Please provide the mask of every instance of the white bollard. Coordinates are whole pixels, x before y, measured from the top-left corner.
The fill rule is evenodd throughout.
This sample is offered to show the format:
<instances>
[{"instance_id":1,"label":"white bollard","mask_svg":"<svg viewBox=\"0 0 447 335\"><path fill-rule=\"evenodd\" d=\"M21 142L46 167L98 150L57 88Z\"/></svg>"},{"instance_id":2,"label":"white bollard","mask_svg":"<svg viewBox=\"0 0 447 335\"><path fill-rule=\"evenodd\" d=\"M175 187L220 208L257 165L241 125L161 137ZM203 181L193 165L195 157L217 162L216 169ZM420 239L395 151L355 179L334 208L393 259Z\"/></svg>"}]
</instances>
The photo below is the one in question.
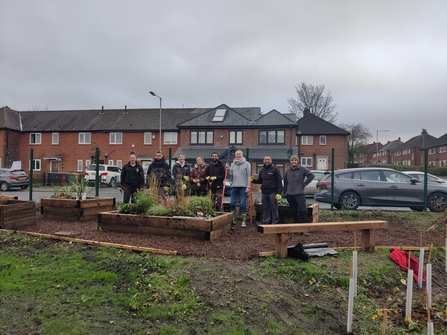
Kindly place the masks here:
<instances>
[{"instance_id":1,"label":"white bollard","mask_svg":"<svg viewBox=\"0 0 447 335\"><path fill-rule=\"evenodd\" d=\"M357 251L353 251L353 270L354 288L354 296L357 296Z\"/></svg>"},{"instance_id":2,"label":"white bollard","mask_svg":"<svg viewBox=\"0 0 447 335\"><path fill-rule=\"evenodd\" d=\"M431 308L432 306L431 295L432 297L432 265L431 263L427 263L426 268L426 289L428 293L427 296L427 308Z\"/></svg>"}]
</instances>

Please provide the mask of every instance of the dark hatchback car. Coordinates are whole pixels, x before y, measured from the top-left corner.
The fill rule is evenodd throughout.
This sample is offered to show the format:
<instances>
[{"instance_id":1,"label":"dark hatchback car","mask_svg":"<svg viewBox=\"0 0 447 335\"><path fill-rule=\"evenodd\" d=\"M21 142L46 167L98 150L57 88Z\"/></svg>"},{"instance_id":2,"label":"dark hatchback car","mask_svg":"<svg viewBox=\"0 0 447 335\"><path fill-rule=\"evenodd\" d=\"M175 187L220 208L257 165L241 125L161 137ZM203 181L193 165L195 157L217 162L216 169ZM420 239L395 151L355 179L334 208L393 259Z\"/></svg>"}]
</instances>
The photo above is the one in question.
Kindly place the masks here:
<instances>
[{"instance_id":1,"label":"dark hatchback car","mask_svg":"<svg viewBox=\"0 0 447 335\"><path fill-rule=\"evenodd\" d=\"M326 203L331 203L331 192L332 186L334 186L334 207L338 209L342 209L354 210L361 206L396 207L409 207L414 210L419 211L423 210L424 202L424 185L416 178L392 169L384 168L356 168L339 170L334 172L334 185L331 184L331 174L326 175L317 185L318 190L314 197L315 200ZM445 210L447 206L447 184L442 184L428 183L427 205L431 212L441 212Z\"/></svg>"},{"instance_id":2,"label":"dark hatchback car","mask_svg":"<svg viewBox=\"0 0 447 335\"><path fill-rule=\"evenodd\" d=\"M23 170L17 169L0 169L0 187L1 191L7 191L11 188L19 188L24 189L28 188L29 184L29 177L27 173Z\"/></svg>"}]
</instances>

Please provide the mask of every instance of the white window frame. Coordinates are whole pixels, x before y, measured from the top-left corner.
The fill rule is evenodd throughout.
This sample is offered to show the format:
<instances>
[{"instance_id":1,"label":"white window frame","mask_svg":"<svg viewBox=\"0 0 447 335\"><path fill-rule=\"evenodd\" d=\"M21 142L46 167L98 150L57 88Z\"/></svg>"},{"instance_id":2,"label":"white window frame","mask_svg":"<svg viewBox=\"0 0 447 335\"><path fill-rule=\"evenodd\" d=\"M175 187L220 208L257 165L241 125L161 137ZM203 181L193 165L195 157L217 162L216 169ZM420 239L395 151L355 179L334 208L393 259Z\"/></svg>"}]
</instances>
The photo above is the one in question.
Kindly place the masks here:
<instances>
[{"instance_id":1,"label":"white window frame","mask_svg":"<svg viewBox=\"0 0 447 335\"><path fill-rule=\"evenodd\" d=\"M114 165L114 161L112 160L108 160L108 163L106 164L110 165Z\"/></svg>"},{"instance_id":2,"label":"white window frame","mask_svg":"<svg viewBox=\"0 0 447 335\"><path fill-rule=\"evenodd\" d=\"M286 135L284 130L259 130L258 135L258 143L263 145L268 144L284 144L285 142L285 135ZM265 141L263 142L261 142L261 133L262 133L265 132ZM269 141L270 136L274 135L272 134L274 133L275 140L273 141ZM281 133L283 141L278 141L278 137L280 132Z\"/></svg>"},{"instance_id":3,"label":"white window frame","mask_svg":"<svg viewBox=\"0 0 447 335\"><path fill-rule=\"evenodd\" d=\"M58 145L59 143L59 133L52 133L52 145Z\"/></svg>"},{"instance_id":4,"label":"white window frame","mask_svg":"<svg viewBox=\"0 0 447 335\"><path fill-rule=\"evenodd\" d=\"M152 132L144 132L144 144L147 145L151 145L152 143L152 136L153 138Z\"/></svg>"},{"instance_id":5,"label":"white window frame","mask_svg":"<svg viewBox=\"0 0 447 335\"><path fill-rule=\"evenodd\" d=\"M447 146L445 145L441 146L439 148L439 153L445 153L446 151Z\"/></svg>"},{"instance_id":6,"label":"white window frame","mask_svg":"<svg viewBox=\"0 0 447 335\"><path fill-rule=\"evenodd\" d=\"M34 167L33 171L41 171L41 159L33 159L34 163ZM31 168L31 164L29 164L29 171ZM31 163L31 161L28 162Z\"/></svg>"},{"instance_id":7,"label":"white window frame","mask_svg":"<svg viewBox=\"0 0 447 335\"><path fill-rule=\"evenodd\" d=\"M313 145L313 136L309 136L303 135L305 136L301 136L301 145Z\"/></svg>"},{"instance_id":8,"label":"white window frame","mask_svg":"<svg viewBox=\"0 0 447 335\"><path fill-rule=\"evenodd\" d=\"M122 132L114 132L109 134L109 144L122 144L123 140L123 136Z\"/></svg>"},{"instance_id":9,"label":"white window frame","mask_svg":"<svg viewBox=\"0 0 447 335\"><path fill-rule=\"evenodd\" d=\"M91 144L91 133L89 132L82 132L78 133L78 144Z\"/></svg>"},{"instance_id":10,"label":"white window frame","mask_svg":"<svg viewBox=\"0 0 447 335\"><path fill-rule=\"evenodd\" d=\"M177 140L178 134L177 132L164 132L163 135L163 139L164 139L163 143L166 145L172 144L175 145L177 144Z\"/></svg>"},{"instance_id":11,"label":"white window frame","mask_svg":"<svg viewBox=\"0 0 447 335\"><path fill-rule=\"evenodd\" d=\"M42 138L41 133L30 133L29 143L32 144L41 144L41 140Z\"/></svg>"},{"instance_id":12,"label":"white window frame","mask_svg":"<svg viewBox=\"0 0 447 335\"><path fill-rule=\"evenodd\" d=\"M307 167L312 167L313 165L313 157L301 157L301 165Z\"/></svg>"},{"instance_id":13,"label":"white window frame","mask_svg":"<svg viewBox=\"0 0 447 335\"><path fill-rule=\"evenodd\" d=\"M89 159L88 158L85 162L85 166L86 168L91 165L91 160Z\"/></svg>"},{"instance_id":14,"label":"white window frame","mask_svg":"<svg viewBox=\"0 0 447 335\"><path fill-rule=\"evenodd\" d=\"M122 165L122 160L117 160L116 162L116 166L119 166L117 167L122 168L123 164Z\"/></svg>"},{"instance_id":15,"label":"white window frame","mask_svg":"<svg viewBox=\"0 0 447 335\"><path fill-rule=\"evenodd\" d=\"M326 135L320 135L319 138L319 144L322 145L326 145L327 141L326 143L327 138L326 140Z\"/></svg>"},{"instance_id":16,"label":"white window frame","mask_svg":"<svg viewBox=\"0 0 447 335\"><path fill-rule=\"evenodd\" d=\"M83 161L84 160L77 160L77 171L82 171L84 170Z\"/></svg>"},{"instance_id":17,"label":"white window frame","mask_svg":"<svg viewBox=\"0 0 447 335\"><path fill-rule=\"evenodd\" d=\"M429 154L436 154L436 148L429 148L428 151Z\"/></svg>"}]
</instances>

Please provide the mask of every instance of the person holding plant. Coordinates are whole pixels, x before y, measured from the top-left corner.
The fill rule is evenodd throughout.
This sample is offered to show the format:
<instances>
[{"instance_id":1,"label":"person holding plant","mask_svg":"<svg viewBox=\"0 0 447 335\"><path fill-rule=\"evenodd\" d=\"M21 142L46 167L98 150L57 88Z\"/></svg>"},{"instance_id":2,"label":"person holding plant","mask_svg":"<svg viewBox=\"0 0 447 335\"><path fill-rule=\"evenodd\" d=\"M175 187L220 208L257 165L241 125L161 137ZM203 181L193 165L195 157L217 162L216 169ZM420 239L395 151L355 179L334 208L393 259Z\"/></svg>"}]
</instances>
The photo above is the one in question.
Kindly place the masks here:
<instances>
[{"instance_id":1,"label":"person holding plant","mask_svg":"<svg viewBox=\"0 0 447 335\"><path fill-rule=\"evenodd\" d=\"M214 151L211 155L212 162L206 167L205 173L205 177L209 184L211 192L211 198L216 209L220 210L221 201L222 197L223 183L225 176L225 167L223 163L218 159L218 153Z\"/></svg>"},{"instance_id":2,"label":"person holding plant","mask_svg":"<svg viewBox=\"0 0 447 335\"><path fill-rule=\"evenodd\" d=\"M314 179L314 174L310 170L303 166L299 165L297 156L293 155L290 159L290 164L291 164L284 174L284 189L283 191L286 196L288 202L292 213L293 219L295 223L307 223L307 209L304 190L307 185Z\"/></svg>"},{"instance_id":3,"label":"person holding plant","mask_svg":"<svg viewBox=\"0 0 447 335\"><path fill-rule=\"evenodd\" d=\"M151 183L152 180L158 184L158 196L165 198L169 188L171 173L168 163L165 160L162 153L159 150L155 155L153 162L149 166L147 172L147 183L149 189L152 186Z\"/></svg>"},{"instance_id":4,"label":"person holding plant","mask_svg":"<svg viewBox=\"0 0 447 335\"><path fill-rule=\"evenodd\" d=\"M248 210L247 205L247 194L250 190L250 183L249 179L251 175L251 167L250 163L246 161L241 150L237 150L235 153L235 157L229 169L228 174L232 181L232 187L230 195L230 209L233 213L233 227L236 222L236 204L239 197L240 206L242 214L242 220L241 227L246 227L247 213Z\"/></svg>"},{"instance_id":5,"label":"person holding plant","mask_svg":"<svg viewBox=\"0 0 447 335\"><path fill-rule=\"evenodd\" d=\"M278 168L272 164L272 159L270 155L264 155L264 166L260 169L257 180L252 176L250 177L250 181L255 184L261 184L263 213L262 220L263 224L275 224L279 223L278 201L282 200L282 179L281 174Z\"/></svg>"},{"instance_id":6,"label":"person holding plant","mask_svg":"<svg viewBox=\"0 0 447 335\"><path fill-rule=\"evenodd\" d=\"M132 195L139 190L144 189L144 172L142 167L137 161L136 155L134 151L130 151L129 162L123 166L121 173L121 192L124 191L123 200L124 203L128 203L130 200Z\"/></svg>"},{"instance_id":7,"label":"person holding plant","mask_svg":"<svg viewBox=\"0 0 447 335\"><path fill-rule=\"evenodd\" d=\"M188 184L191 168L189 164L185 161L185 155L180 153L178 156L178 160L177 161L174 165L172 169L172 176L177 190L178 188L182 188L186 189L186 184Z\"/></svg>"},{"instance_id":8,"label":"person holding plant","mask_svg":"<svg viewBox=\"0 0 447 335\"><path fill-rule=\"evenodd\" d=\"M190 174L190 178L192 195L199 196L206 196L208 188L208 183L206 179L205 170L207 166L204 161L203 157L196 157L196 163L192 169Z\"/></svg>"}]
</instances>

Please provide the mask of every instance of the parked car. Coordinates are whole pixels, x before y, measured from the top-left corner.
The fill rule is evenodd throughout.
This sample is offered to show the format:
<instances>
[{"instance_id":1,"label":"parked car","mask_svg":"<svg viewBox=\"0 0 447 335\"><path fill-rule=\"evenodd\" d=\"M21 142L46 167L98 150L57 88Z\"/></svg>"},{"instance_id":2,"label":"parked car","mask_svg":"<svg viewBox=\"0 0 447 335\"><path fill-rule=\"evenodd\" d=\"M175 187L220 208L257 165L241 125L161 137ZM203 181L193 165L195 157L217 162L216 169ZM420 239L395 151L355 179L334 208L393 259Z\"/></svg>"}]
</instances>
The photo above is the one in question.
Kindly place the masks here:
<instances>
[{"instance_id":1,"label":"parked car","mask_svg":"<svg viewBox=\"0 0 447 335\"><path fill-rule=\"evenodd\" d=\"M102 184L105 184L111 187L116 187L120 183L121 169L120 167L112 165L99 164L99 170L100 180ZM95 183L96 175L96 164L92 164L87 167L85 174L85 180L90 183Z\"/></svg>"},{"instance_id":2,"label":"parked car","mask_svg":"<svg viewBox=\"0 0 447 335\"><path fill-rule=\"evenodd\" d=\"M425 175L425 173L424 172L416 171L402 171L406 174L412 177L419 179L422 182L420 183L424 183ZM447 183L446 180L440 178L433 175L427 173L428 181L428 183L438 183L443 184Z\"/></svg>"},{"instance_id":3,"label":"parked car","mask_svg":"<svg viewBox=\"0 0 447 335\"><path fill-rule=\"evenodd\" d=\"M22 189L28 188L29 184L29 177L27 173L23 170L19 169L0 169L0 187L1 191L7 191L11 188L15 188L18 187Z\"/></svg>"},{"instance_id":4,"label":"parked car","mask_svg":"<svg viewBox=\"0 0 447 335\"><path fill-rule=\"evenodd\" d=\"M315 200L326 203L331 203L331 192L332 186L334 186L334 207L338 209L342 208L352 210L354 210L361 206L400 207L409 207L414 210L421 211L424 205L424 185L418 179L398 171L386 168L357 168L353 169L343 169L334 172L334 185L331 184L331 173L327 174L321 181L317 183L318 190L314 197ZM428 185L427 204L429 209L434 212L441 212L445 210L447 206L447 184L429 183Z\"/></svg>"},{"instance_id":5,"label":"parked car","mask_svg":"<svg viewBox=\"0 0 447 335\"><path fill-rule=\"evenodd\" d=\"M315 176L311 183L308 184L305 189L305 196L308 197L313 197L314 195L317 191L317 186L316 186L319 180L320 181L325 175L326 174L330 172L319 170L311 170L311 171L314 175Z\"/></svg>"}]
</instances>

